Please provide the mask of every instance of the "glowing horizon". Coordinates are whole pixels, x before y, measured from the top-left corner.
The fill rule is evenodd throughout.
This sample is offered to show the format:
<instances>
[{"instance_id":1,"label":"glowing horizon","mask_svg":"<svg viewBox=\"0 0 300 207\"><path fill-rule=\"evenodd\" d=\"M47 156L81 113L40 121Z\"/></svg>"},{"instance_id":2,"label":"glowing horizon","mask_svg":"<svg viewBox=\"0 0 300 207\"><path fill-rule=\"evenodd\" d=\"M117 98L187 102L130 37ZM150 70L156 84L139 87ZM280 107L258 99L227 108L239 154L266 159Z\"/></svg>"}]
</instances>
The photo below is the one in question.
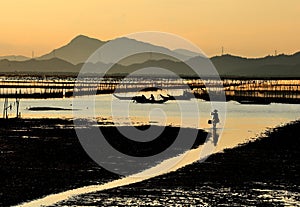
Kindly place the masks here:
<instances>
[{"instance_id":1,"label":"glowing horizon","mask_svg":"<svg viewBox=\"0 0 300 207\"><path fill-rule=\"evenodd\" d=\"M192 0L188 2L181 0L167 0L159 2L135 0L125 1L114 0L108 1L102 1L92 0L88 2L80 0L72 3L55 0L48 2L32 0L25 1L19 0L1 2L1 9L0 56L9 55L19 55L30 56L33 50L36 56L40 56L66 44L77 35L81 34L102 40L109 40L131 33L147 31L161 31L176 34L193 42L209 56L220 55L222 46L225 53L249 57L261 57L271 54L276 50L278 54L292 54L300 50L300 29L299 25L300 19L300 0L291 0L287 2L276 0L267 0L262 2L258 0L250 1L229 0L225 1L221 0ZM175 45L170 49L177 49Z\"/></svg>"}]
</instances>

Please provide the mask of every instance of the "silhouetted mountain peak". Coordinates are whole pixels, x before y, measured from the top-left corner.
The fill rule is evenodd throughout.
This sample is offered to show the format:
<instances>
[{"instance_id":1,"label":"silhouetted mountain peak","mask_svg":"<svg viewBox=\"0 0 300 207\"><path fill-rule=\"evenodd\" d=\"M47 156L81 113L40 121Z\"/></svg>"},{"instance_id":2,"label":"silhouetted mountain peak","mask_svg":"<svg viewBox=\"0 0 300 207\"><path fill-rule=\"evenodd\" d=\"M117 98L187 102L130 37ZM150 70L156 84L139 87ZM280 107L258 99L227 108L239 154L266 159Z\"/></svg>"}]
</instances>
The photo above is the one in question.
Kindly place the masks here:
<instances>
[{"instance_id":1,"label":"silhouetted mountain peak","mask_svg":"<svg viewBox=\"0 0 300 207\"><path fill-rule=\"evenodd\" d=\"M74 39L73 37L73 40L84 39L93 39L85 35L79 34L81 35L77 35Z\"/></svg>"},{"instance_id":2,"label":"silhouetted mountain peak","mask_svg":"<svg viewBox=\"0 0 300 207\"><path fill-rule=\"evenodd\" d=\"M76 65L77 64L86 62L89 57L98 49L106 43L110 41L103 41L83 35L81 34L72 39L68 44L59 48L55 49L49 53L38 58L43 60L52 58L57 57L64 60ZM142 51L149 52L154 51L157 53L166 54L171 57L167 59L173 59L172 57L177 57L186 60L192 57L183 53L178 53L167 48L162 46L154 45L149 43L126 37L121 37L113 40L112 41L114 43L106 48L106 54L101 53L101 61L107 64L113 62L118 55L125 54L129 52L134 53L134 52L138 53ZM149 55L141 55L135 59L136 63L144 62L149 59ZM151 55L152 59L161 59L167 57L161 57L158 55ZM127 63L123 62L127 65L133 63ZM189 53L186 50L185 53Z\"/></svg>"},{"instance_id":3,"label":"silhouetted mountain peak","mask_svg":"<svg viewBox=\"0 0 300 207\"><path fill-rule=\"evenodd\" d=\"M55 49L49 53L38 58L44 60L54 58L59 58L69 62L73 64L76 64L85 62L89 56L95 52L101 46L106 43L97 39L88 37L84 35L78 35L73 39L66 45L59 48Z\"/></svg>"},{"instance_id":4,"label":"silhouetted mountain peak","mask_svg":"<svg viewBox=\"0 0 300 207\"><path fill-rule=\"evenodd\" d=\"M67 45L74 44L78 44L83 43L85 44L91 42L105 43L105 41L103 41L93 38L83 35L79 35L77 36L71 40L69 44Z\"/></svg>"}]
</instances>

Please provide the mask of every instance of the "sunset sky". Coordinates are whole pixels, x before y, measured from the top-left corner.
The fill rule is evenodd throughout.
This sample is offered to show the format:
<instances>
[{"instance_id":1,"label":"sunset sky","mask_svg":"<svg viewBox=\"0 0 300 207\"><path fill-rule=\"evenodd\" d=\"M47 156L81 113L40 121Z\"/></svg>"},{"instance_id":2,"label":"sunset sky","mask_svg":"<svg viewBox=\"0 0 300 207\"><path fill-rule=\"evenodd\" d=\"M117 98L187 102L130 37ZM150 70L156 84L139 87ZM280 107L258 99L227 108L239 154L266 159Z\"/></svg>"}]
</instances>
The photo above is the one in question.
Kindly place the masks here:
<instances>
[{"instance_id":1,"label":"sunset sky","mask_svg":"<svg viewBox=\"0 0 300 207\"><path fill-rule=\"evenodd\" d=\"M146 31L160 31L177 34L193 42L209 56L221 54L221 46L225 47L225 53L251 57L258 57L273 54L276 49L280 53L292 54L300 50L300 0L294 0L212 0L165 0L161 1L147 0L108 0L104 1L92 0L63 1L59 0L44 1L36 0L12 0L1 2L0 11L0 56L12 54L30 56L33 49L37 57L67 43L77 35L82 34L103 40L107 40L131 33Z\"/></svg>"}]
</instances>

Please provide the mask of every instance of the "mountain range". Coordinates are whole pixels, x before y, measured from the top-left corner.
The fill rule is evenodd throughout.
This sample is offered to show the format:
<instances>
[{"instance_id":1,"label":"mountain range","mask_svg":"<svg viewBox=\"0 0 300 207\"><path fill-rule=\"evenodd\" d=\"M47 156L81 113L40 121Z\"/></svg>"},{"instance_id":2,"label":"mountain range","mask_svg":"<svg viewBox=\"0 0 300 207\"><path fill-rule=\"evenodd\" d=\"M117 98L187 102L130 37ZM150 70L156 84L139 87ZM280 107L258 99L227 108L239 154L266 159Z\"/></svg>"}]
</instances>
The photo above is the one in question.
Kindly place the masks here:
<instances>
[{"instance_id":1,"label":"mountain range","mask_svg":"<svg viewBox=\"0 0 300 207\"><path fill-rule=\"evenodd\" d=\"M70 73L75 75L80 71L85 61L88 67L93 68L93 72L106 72L101 69L109 66L124 54L130 53L134 54L140 51L146 51L136 55L132 55L119 61L113 66L109 72L110 75L119 74L128 74L138 69L156 67L164 68L184 76L193 76L196 74L190 69L189 65L194 65L199 68L203 68L202 75L208 75L209 71L204 69L210 68L210 62L201 55L192 51L181 49L171 50L167 48L127 38L118 38L113 41L118 47L106 48L105 52L94 53L95 59L88 59L97 49L110 41L103 41L82 35L78 35L67 44L50 52L49 53L33 59L22 56L4 56L0 57L0 71L2 74L11 73L15 74L34 73L46 73L55 74ZM300 77L300 52L290 55L267 56L262 58L245 58L227 54L210 58L221 77L259 77L263 78L272 77ZM154 52L146 52L148 51L156 51Z\"/></svg>"},{"instance_id":2,"label":"mountain range","mask_svg":"<svg viewBox=\"0 0 300 207\"><path fill-rule=\"evenodd\" d=\"M22 61L29 60L30 58L25 56L19 55L10 55L8 56L0 56L0 60L4 60L4 59L12 61Z\"/></svg>"}]
</instances>

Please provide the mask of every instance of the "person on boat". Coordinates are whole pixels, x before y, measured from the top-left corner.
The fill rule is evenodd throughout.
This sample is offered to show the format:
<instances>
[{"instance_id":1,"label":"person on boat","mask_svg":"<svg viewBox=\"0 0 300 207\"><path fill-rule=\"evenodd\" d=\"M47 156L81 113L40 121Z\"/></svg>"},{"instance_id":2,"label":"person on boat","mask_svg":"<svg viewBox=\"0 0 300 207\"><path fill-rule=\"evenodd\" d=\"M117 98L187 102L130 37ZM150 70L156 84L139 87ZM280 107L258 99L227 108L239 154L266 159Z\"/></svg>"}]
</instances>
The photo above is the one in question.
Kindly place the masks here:
<instances>
[{"instance_id":1,"label":"person on boat","mask_svg":"<svg viewBox=\"0 0 300 207\"><path fill-rule=\"evenodd\" d=\"M155 99L153 95L152 93L149 99L149 100L153 100L154 102Z\"/></svg>"},{"instance_id":2,"label":"person on boat","mask_svg":"<svg viewBox=\"0 0 300 207\"><path fill-rule=\"evenodd\" d=\"M212 119L213 128L216 128L217 123L219 123L220 122L218 114L218 110L216 108L212 113L211 111Z\"/></svg>"}]
</instances>

